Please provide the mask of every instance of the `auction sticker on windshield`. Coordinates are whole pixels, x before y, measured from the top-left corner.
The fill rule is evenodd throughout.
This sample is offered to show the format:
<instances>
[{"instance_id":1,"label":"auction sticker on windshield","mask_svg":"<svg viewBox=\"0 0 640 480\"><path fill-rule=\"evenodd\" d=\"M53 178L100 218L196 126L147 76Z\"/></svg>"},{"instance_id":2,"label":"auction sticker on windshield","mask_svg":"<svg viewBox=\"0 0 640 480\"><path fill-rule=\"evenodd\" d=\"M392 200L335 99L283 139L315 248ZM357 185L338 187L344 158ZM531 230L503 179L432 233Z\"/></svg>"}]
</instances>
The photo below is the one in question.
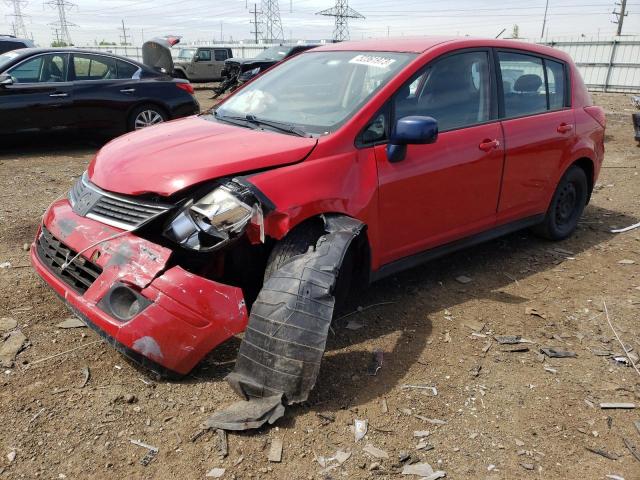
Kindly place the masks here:
<instances>
[{"instance_id":1,"label":"auction sticker on windshield","mask_svg":"<svg viewBox=\"0 0 640 480\"><path fill-rule=\"evenodd\" d=\"M365 55L361 54L355 57L348 62L352 64L357 64L380 68L387 68L397 60L380 56Z\"/></svg>"}]
</instances>

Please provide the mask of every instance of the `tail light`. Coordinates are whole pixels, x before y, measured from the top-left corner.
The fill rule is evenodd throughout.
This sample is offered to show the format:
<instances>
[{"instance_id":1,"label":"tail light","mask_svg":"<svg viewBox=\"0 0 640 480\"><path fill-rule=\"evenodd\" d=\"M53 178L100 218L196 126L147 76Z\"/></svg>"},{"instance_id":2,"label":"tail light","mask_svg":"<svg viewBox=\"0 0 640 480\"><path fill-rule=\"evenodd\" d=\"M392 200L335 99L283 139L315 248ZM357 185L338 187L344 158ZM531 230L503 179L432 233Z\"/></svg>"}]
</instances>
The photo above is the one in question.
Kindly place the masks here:
<instances>
[{"instance_id":1,"label":"tail light","mask_svg":"<svg viewBox=\"0 0 640 480\"><path fill-rule=\"evenodd\" d=\"M606 116L604 111L601 107L595 106L590 106L583 109L599 124L604 128L606 127Z\"/></svg>"},{"instance_id":2,"label":"tail light","mask_svg":"<svg viewBox=\"0 0 640 480\"><path fill-rule=\"evenodd\" d=\"M192 95L194 95L194 90L193 86L189 83L184 83L180 82L175 84L177 88L183 90Z\"/></svg>"}]
</instances>

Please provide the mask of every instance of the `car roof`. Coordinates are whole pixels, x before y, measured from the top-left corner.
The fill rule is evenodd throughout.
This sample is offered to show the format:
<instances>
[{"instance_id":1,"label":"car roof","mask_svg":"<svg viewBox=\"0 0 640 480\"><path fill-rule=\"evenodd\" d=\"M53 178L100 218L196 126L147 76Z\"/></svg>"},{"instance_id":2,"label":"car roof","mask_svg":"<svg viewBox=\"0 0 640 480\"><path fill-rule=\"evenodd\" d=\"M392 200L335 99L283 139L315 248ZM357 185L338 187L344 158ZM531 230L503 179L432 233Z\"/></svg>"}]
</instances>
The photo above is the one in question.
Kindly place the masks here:
<instances>
[{"instance_id":1,"label":"car roof","mask_svg":"<svg viewBox=\"0 0 640 480\"><path fill-rule=\"evenodd\" d=\"M568 60L568 55L556 49L533 43L508 39L495 39L452 36L423 36L419 37L408 37L372 39L357 41L351 41L329 44L314 49L314 52L323 51L369 51L404 52L421 54L440 45L446 44L454 48L492 47L525 50L535 53L551 56Z\"/></svg>"},{"instance_id":2,"label":"car roof","mask_svg":"<svg viewBox=\"0 0 640 480\"><path fill-rule=\"evenodd\" d=\"M34 45L33 41L29 39L19 38L16 37L12 35L6 35L0 34L0 39L4 42L10 42L19 43L21 44L33 46Z\"/></svg>"},{"instance_id":3,"label":"car roof","mask_svg":"<svg viewBox=\"0 0 640 480\"><path fill-rule=\"evenodd\" d=\"M18 53L21 58L44 53L83 53L107 56L131 63L150 72L154 72L154 70L139 62L130 58L103 51L72 47L61 47L59 48L25 48L14 50L13 53Z\"/></svg>"}]
</instances>

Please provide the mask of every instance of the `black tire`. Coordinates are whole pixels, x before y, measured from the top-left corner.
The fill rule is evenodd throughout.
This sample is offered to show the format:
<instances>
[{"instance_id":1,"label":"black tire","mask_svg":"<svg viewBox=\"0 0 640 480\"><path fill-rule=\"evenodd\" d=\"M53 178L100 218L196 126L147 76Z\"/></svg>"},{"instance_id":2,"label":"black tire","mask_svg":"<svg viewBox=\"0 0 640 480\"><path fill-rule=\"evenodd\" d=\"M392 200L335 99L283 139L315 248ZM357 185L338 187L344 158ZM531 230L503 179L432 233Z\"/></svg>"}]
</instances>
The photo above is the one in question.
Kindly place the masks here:
<instances>
[{"instance_id":1,"label":"black tire","mask_svg":"<svg viewBox=\"0 0 640 480\"><path fill-rule=\"evenodd\" d=\"M586 205L589 193L587 176L583 169L575 165L568 169L559 182L543 222L531 229L535 234L546 239L557 241L565 239L573 234Z\"/></svg>"},{"instance_id":2,"label":"black tire","mask_svg":"<svg viewBox=\"0 0 640 480\"><path fill-rule=\"evenodd\" d=\"M264 277L264 283L276 271L293 258L306 253L311 249L315 249L319 239L326 233L323 226L320 222L303 225L295 229L275 245L267 261ZM352 244L343 260L333 293L336 299L334 312L340 313L345 306L351 288L354 266L353 244Z\"/></svg>"},{"instance_id":3,"label":"black tire","mask_svg":"<svg viewBox=\"0 0 640 480\"><path fill-rule=\"evenodd\" d=\"M187 80L187 77L184 72L183 72L179 70L175 70L174 73L173 77L176 78L183 79Z\"/></svg>"},{"instance_id":4,"label":"black tire","mask_svg":"<svg viewBox=\"0 0 640 480\"><path fill-rule=\"evenodd\" d=\"M127 124L127 130L132 131L144 128L140 123L141 119L140 117L147 111L154 116L148 117L153 123L149 123L145 126L150 126L164 122L168 120L169 116L164 109L156 105L150 104L146 104L136 107L129 116ZM155 119L160 118L156 121L150 119Z\"/></svg>"},{"instance_id":5,"label":"black tire","mask_svg":"<svg viewBox=\"0 0 640 480\"><path fill-rule=\"evenodd\" d=\"M292 231L275 245L268 258L264 276L264 282L277 270L294 257L308 252L310 248L315 248L318 240L325 232L320 222L300 226Z\"/></svg>"}]
</instances>

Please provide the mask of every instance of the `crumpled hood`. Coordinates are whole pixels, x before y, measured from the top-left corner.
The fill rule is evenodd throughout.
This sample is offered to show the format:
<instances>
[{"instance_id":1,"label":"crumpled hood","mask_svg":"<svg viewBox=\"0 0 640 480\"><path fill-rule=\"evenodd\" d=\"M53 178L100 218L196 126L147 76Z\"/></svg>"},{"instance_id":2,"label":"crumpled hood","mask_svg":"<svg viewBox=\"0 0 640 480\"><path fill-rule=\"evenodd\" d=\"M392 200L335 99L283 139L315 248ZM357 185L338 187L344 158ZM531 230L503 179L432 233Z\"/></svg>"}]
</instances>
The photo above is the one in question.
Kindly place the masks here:
<instances>
[{"instance_id":1,"label":"crumpled hood","mask_svg":"<svg viewBox=\"0 0 640 480\"><path fill-rule=\"evenodd\" d=\"M191 117L150 127L119 137L106 145L99 151L89 166L89 179L98 186L108 191L129 195L152 193L168 196L190 186L208 180L240 173L294 163L305 159L316 145L317 140L273 132L250 129L208 120L204 117Z\"/></svg>"}]
</instances>

